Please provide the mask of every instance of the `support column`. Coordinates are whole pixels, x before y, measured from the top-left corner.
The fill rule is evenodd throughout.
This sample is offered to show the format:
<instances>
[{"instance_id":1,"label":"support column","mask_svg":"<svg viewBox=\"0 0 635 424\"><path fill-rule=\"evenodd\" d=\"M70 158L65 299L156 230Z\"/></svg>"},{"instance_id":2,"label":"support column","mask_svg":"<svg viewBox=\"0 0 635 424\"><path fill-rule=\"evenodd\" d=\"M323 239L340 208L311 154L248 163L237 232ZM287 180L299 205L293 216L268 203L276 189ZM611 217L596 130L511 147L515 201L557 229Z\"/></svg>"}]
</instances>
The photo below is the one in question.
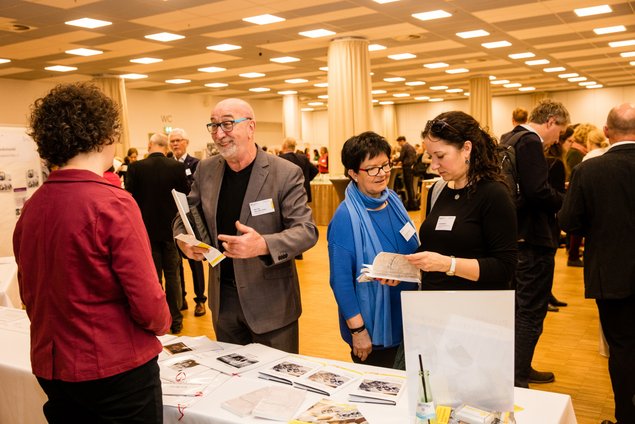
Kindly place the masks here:
<instances>
[{"instance_id":1,"label":"support column","mask_svg":"<svg viewBox=\"0 0 635 424\"><path fill-rule=\"evenodd\" d=\"M91 81L119 106L121 127L120 142L116 144L116 148L115 155L123 159L125 156L130 146L128 112L126 92L124 79L117 76L100 76L95 78Z\"/></svg>"},{"instance_id":2,"label":"support column","mask_svg":"<svg viewBox=\"0 0 635 424\"><path fill-rule=\"evenodd\" d=\"M298 98L297 94L287 94L283 96L283 108L284 130L284 137L291 137L295 139L299 142L301 140L302 136L301 117Z\"/></svg>"},{"instance_id":3,"label":"support column","mask_svg":"<svg viewBox=\"0 0 635 424\"><path fill-rule=\"evenodd\" d=\"M491 93L490 81L488 76L479 75L469 79L470 87L470 94L469 98L470 106L470 113L480 124L482 128L492 129L492 111L491 102L492 98Z\"/></svg>"},{"instance_id":4,"label":"support column","mask_svg":"<svg viewBox=\"0 0 635 424\"><path fill-rule=\"evenodd\" d=\"M397 125L396 112L394 104L389 105L382 105L383 129L383 134L382 134L391 145L395 144L397 136Z\"/></svg>"},{"instance_id":5,"label":"support column","mask_svg":"<svg viewBox=\"0 0 635 424\"><path fill-rule=\"evenodd\" d=\"M328 110L329 132L329 173L333 176L344 176L344 168L340 161L342 147L345 141L352 136L372 129L372 104L370 68L370 61L368 51L368 40L357 37L345 37L332 40L328 52Z\"/></svg>"}]
</instances>

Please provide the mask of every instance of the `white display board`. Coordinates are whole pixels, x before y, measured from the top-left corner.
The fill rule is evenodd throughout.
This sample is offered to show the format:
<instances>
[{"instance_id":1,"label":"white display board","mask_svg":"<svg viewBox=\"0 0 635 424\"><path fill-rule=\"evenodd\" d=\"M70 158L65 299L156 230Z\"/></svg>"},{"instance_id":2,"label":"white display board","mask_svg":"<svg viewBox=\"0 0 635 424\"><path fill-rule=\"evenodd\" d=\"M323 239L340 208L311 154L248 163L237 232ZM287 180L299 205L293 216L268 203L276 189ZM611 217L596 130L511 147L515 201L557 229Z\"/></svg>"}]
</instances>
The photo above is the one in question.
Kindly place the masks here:
<instances>
[{"instance_id":1,"label":"white display board","mask_svg":"<svg viewBox=\"0 0 635 424\"><path fill-rule=\"evenodd\" d=\"M402 292L402 306L404 326L405 352L410 410L414 413L421 383L419 354L424 369L429 371L429 380L432 399L436 404L454 407L465 404L493 411L512 411L514 402L514 291L420 291L416 292Z\"/></svg>"},{"instance_id":2,"label":"white display board","mask_svg":"<svg viewBox=\"0 0 635 424\"><path fill-rule=\"evenodd\" d=\"M13 256L12 241L13 230L25 201L42 183L42 175L40 162L35 143L26 133L26 128L13 126L0 126L0 256Z\"/></svg>"}]
</instances>

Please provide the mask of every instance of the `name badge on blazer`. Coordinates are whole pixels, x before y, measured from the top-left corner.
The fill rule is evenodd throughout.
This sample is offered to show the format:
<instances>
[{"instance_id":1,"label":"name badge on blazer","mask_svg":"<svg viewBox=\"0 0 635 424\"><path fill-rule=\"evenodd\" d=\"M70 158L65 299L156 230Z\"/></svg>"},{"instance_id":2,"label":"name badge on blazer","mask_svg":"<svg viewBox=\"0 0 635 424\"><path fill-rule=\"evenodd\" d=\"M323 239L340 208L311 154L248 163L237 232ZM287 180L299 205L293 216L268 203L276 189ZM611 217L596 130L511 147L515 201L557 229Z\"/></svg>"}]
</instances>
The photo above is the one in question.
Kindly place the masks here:
<instances>
[{"instance_id":1,"label":"name badge on blazer","mask_svg":"<svg viewBox=\"0 0 635 424\"><path fill-rule=\"evenodd\" d=\"M188 176L192 175L192 173L190 169L188 168L186 168L185 172L186 176Z\"/></svg>"},{"instance_id":2,"label":"name badge on blazer","mask_svg":"<svg viewBox=\"0 0 635 424\"><path fill-rule=\"evenodd\" d=\"M259 200L261 201L252 202L249 204L252 216L257 216L261 215L275 212L273 200L270 197L269 199Z\"/></svg>"}]
</instances>

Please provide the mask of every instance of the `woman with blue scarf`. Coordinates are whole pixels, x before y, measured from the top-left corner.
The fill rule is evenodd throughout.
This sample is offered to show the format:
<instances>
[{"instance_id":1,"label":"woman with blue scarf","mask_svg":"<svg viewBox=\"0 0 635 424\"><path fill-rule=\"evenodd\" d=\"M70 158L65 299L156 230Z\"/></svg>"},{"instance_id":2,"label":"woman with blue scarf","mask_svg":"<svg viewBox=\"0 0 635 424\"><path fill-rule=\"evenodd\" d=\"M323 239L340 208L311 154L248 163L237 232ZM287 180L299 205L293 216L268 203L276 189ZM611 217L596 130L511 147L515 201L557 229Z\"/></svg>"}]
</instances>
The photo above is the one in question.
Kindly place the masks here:
<instances>
[{"instance_id":1,"label":"woman with blue scarf","mask_svg":"<svg viewBox=\"0 0 635 424\"><path fill-rule=\"evenodd\" d=\"M330 268L330 284L338 303L341 337L351 346L351 358L355 362L392 368L399 345L403 339L401 309L401 291L418 289L416 284L388 280L364 282L357 282L363 264L371 264L378 253L385 252L408 254L415 252L419 242L414 226L397 194L387 188L391 169L390 157L391 147L384 138L374 132L366 132L348 139L342 148L342 162L351 181L347 187L345 201L340 204L329 225L327 234Z\"/></svg>"}]
</instances>

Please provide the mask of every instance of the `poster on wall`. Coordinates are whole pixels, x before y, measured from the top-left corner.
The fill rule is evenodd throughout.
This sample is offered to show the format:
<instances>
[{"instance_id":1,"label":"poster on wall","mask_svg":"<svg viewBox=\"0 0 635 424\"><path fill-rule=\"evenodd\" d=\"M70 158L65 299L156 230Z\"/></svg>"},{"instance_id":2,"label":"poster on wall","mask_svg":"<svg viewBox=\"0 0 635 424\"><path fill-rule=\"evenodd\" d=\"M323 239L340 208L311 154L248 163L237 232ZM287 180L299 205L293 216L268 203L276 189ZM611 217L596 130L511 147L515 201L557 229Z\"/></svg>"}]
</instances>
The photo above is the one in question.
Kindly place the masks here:
<instances>
[{"instance_id":1,"label":"poster on wall","mask_svg":"<svg viewBox=\"0 0 635 424\"><path fill-rule=\"evenodd\" d=\"M0 126L0 256L13 256L12 241L12 236L14 228L25 202L30 196L42 183L41 162L36 150L36 146L31 137L26 134L26 128L14 126Z\"/></svg>"}]
</instances>

